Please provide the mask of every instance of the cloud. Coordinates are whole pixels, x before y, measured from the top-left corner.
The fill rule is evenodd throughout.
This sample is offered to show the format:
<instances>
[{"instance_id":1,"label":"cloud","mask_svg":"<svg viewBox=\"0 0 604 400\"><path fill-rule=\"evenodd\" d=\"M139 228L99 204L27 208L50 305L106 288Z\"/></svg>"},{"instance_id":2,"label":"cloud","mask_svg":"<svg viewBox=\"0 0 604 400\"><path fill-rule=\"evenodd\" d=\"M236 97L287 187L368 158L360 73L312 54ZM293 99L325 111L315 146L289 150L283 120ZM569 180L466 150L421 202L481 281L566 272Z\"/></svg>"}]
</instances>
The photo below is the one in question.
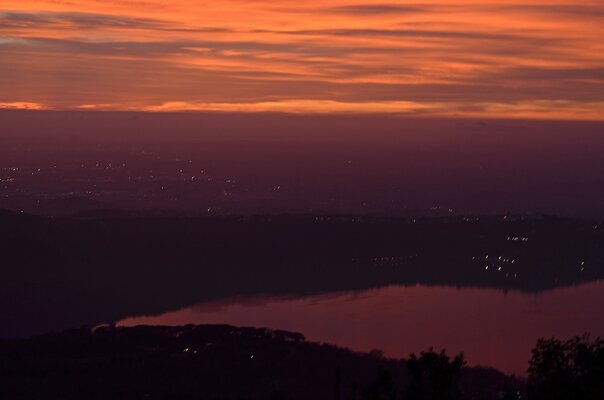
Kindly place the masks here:
<instances>
[{"instance_id":1,"label":"cloud","mask_svg":"<svg viewBox=\"0 0 604 400\"><path fill-rule=\"evenodd\" d=\"M591 17L604 14L604 5L590 0L578 5L566 0L514 4L504 0L445 2L441 0L411 3L394 0L383 3L353 2L346 0L310 0L304 3L281 3L277 9L274 0L227 0L200 3L187 0L164 2L149 0L147 6L125 2L92 0L26 3L15 0L5 0L0 16L0 101L7 103L37 103L53 108L79 107L141 109L166 105L201 105L205 107L236 107L251 112L273 110L332 110L390 109L412 104L413 113L493 113L542 114L552 118L555 114L544 109L548 106L562 114L561 103L573 108L562 115L592 115L604 98L604 54L600 39L604 36L604 27Z\"/></svg>"},{"instance_id":2,"label":"cloud","mask_svg":"<svg viewBox=\"0 0 604 400\"><path fill-rule=\"evenodd\" d=\"M0 109L13 109L36 110L41 110L50 109L47 106L39 103L27 102L0 102Z\"/></svg>"},{"instance_id":3,"label":"cloud","mask_svg":"<svg viewBox=\"0 0 604 400\"><path fill-rule=\"evenodd\" d=\"M176 32L215 33L228 32L231 30L217 27L188 27L174 21L151 18L130 17L126 16L96 13L74 12L54 12L46 11L34 12L0 11L0 30L30 30L44 28L50 28L60 30L73 30L116 29L129 29Z\"/></svg>"},{"instance_id":4,"label":"cloud","mask_svg":"<svg viewBox=\"0 0 604 400\"><path fill-rule=\"evenodd\" d=\"M519 13L529 13L545 15L550 14L556 14L564 18L568 18L570 16L577 16L593 18L599 18L604 16L604 8L600 6L578 5L574 4L570 5L560 4L517 4L513 5L509 5L496 7L498 10L505 11L511 11Z\"/></svg>"},{"instance_id":5,"label":"cloud","mask_svg":"<svg viewBox=\"0 0 604 400\"><path fill-rule=\"evenodd\" d=\"M427 7L416 5L386 4L376 4L368 3L366 4L357 4L340 6L324 9L328 12L348 14L357 14L363 16L370 15L393 14L404 14L425 12Z\"/></svg>"},{"instance_id":6,"label":"cloud","mask_svg":"<svg viewBox=\"0 0 604 400\"><path fill-rule=\"evenodd\" d=\"M351 37L365 37L369 38L374 37L410 38L443 39L449 41L457 39L465 39L487 41L516 42L528 42L532 44L538 43L550 43L561 40L555 37L544 38L534 37L532 38L525 35L512 34L504 32L484 31L461 31L456 29L446 30L412 29L386 29L349 28L345 29L284 30L280 31L271 31L274 33L288 35L313 35ZM259 32L272 32L270 31L256 31Z\"/></svg>"},{"instance_id":7,"label":"cloud","mask_svg":"<svg viewBox=\"0 0 604 400\"><path fill-rule=\"evenodd\" d=\"M90 29L102 27L123 28L129 28L160 29L168 26L167 22L155 19L130 17L103 14L78 12L34 12L2 11L0 14L0 29L21 29L25 30L33 28L38 28L42 26L63 29L67 28L76 29Z\"/></svg>"}]
</instances>

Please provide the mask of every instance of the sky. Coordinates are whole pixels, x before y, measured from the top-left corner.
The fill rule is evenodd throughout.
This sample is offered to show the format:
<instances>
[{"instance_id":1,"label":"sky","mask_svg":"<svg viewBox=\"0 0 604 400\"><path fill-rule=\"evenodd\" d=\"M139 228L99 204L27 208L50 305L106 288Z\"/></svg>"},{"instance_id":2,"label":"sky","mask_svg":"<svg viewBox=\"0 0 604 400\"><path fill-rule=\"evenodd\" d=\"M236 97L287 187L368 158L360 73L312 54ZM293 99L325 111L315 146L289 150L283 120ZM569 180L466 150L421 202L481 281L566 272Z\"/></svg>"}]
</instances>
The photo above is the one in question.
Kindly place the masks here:
<instances>
[{"instance_id":1,"label":"sky","mask_svg":"<svg viewBox=\"0 0 604 400\"><path fill-rule=\"evenodd\" d=\"M298 113L382 113L421 116L456 116L574 120L604 120L604 4L601 0L428 0L398 1L310 0L294 2L271 0L39 0L1 0L0 5L0 108L168 111L281 112Z\"/></svg>"}]
</instances>

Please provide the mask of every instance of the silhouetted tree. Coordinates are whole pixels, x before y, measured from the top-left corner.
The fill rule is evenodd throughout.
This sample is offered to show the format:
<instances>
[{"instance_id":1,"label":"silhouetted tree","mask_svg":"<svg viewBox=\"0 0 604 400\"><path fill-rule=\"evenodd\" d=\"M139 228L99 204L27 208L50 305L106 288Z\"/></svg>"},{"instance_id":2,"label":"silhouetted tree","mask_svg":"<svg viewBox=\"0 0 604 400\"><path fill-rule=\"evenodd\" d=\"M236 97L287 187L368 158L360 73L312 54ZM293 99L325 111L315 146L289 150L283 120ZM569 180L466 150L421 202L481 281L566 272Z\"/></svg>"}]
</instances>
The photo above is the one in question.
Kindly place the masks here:
<instances>
[{"instance_id":1,"label":"silhouetted tree","mask_svg":"<svg viewBox=\"0 0 604 400\"><path fill-rule=\"evenodd\" d=\"M517 400L521 399L521 396L519 391L511 388L506 383L503 390L500 394L500 396L501 400Z\"/></svg>"},{"instance_id":2,"label":"silhouetted tree","mask_svg":"<svg viewBox=\"0 0 604 400\"><path fill-rule=\"evenodd\" d=\"M587 400L604 399L604 341L599 338L592 341L588 334L565 341L561 341L557 339L539 339L536 346L532 351L532 355L529 366L527 388L528 395L531 400L556 400L568 399Z\"/></svg>"},{"instance_id":3,"label":"silhouetted tree","mask_svg":"<svg viewBox=\"0 0 604 400\"><path fill-rule=\"evenodd\" d=\"M397 391L396 386L388 370L382 368L378 371L378 375L374 382L363 392L362 399L365 400L395 400L397 396Z\"/></svg>"},{"instance_id":4,"label":"silhouetted tree","mask_svg":"<svg viewBox=\"0 0 604 400\"><path fill-rule=\"evenodd\" d=\"M378 349L373 349L369 352L369 356L370 355L377 358L384 358L384 353L382 350Z\"/></svg>"},{"instance_id":5,"label":"silhouetted tree","mask_svg":"<svg viewBox=\"0 0 604 400\"><path fill-rule=\"evenodd\" d=\"M411 381L404 399L407 400L455 400L463 398L457 384L458 378L462 368L466 364L463 354L460 354L451 360L446 354L443 349L440 353L434 352L431 347L429 351L420 353L419 357L412 353L407 362Z\"/></svg>"},{"instance_id":6,"label":"silhouetted tree","mask_svg":"<svg viewBox=\"0 0 604 400\"><path fill-rule=\"evenodd\" d=\"M341 400L341 369L339 365L336 369L335 376L334 398L336 400Z\"/></svg>"},{"instance_id":7,"label":"silhouetted tree","mask_svg":"<svg viewBox=\"0 0 604 400\"><path fill-rule=\"evenodd\" d=\"M271 400L285 400L286 398L286 397L285 393L281 390L275 390L272 394L271 396Z\"/></svg>"}]
</instances>

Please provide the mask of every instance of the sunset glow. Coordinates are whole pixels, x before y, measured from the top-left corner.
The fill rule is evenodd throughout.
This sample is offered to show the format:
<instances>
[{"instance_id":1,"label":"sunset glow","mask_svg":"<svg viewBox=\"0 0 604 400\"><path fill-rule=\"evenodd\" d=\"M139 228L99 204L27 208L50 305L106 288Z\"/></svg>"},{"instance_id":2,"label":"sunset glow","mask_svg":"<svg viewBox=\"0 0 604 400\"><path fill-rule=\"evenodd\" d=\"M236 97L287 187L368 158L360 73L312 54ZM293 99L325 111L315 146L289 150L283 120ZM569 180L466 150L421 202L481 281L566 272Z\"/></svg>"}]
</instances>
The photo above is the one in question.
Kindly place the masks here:
<instances>
[{"instance_id":1,"label":"sunset glow","mask_svg":"<svg viewBox=\"0 0 604 400\"><path fill-rule=\"evenodd\" d=\"M297 113L384 113L395 114L591 120L604 120L604 5L600 0L570 1L489 0L360 2L352 0L282 2L270 0L168 1L149 0L143 1L28 1L4 0L0 6L0 108L170 111L280 112Z\"/></svg>"}]
</instances>

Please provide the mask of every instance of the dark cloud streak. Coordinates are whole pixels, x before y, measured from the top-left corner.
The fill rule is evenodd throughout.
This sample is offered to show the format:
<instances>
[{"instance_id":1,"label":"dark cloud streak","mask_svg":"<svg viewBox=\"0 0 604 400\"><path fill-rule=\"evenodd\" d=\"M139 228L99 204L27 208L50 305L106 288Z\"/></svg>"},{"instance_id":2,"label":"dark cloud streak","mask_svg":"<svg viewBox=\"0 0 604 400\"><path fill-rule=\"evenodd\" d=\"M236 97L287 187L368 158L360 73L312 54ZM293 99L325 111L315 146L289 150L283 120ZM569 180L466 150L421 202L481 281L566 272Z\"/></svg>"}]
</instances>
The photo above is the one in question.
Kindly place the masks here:
<instances>
[{"instance_id":1,"label":"dark cloud streak","mask_svg":"<svg viewBox=\"0 0 604 400\"><path fill-rule=\"evenodd\" d=\"M226 33L232 32L232 30L218 27L187 27L179 25L173 21L147 18L140 18L94 13L70 12L34 12L0 11L0 29L9 29L28 30L34 28L46 28L79 30L84 29L90 30L102 28L135 29L141 29L161 31L180 32L193 32Z\"/></svg>"},{"instance_id":2,"label":"dark cloud streak","mask_svg":"<svg viewBox=\"0 0 604 400\"><path fill-rule=\"evenodd\" d=\"M324 9L324 11L335 13L349 14L370 15L395 14L405 14L418 13L427 11L426 7L415 5L385 4L373 4L369 3L367 4L358 4L343 6L328 8Z\"/></svg>"}]
</instances>

